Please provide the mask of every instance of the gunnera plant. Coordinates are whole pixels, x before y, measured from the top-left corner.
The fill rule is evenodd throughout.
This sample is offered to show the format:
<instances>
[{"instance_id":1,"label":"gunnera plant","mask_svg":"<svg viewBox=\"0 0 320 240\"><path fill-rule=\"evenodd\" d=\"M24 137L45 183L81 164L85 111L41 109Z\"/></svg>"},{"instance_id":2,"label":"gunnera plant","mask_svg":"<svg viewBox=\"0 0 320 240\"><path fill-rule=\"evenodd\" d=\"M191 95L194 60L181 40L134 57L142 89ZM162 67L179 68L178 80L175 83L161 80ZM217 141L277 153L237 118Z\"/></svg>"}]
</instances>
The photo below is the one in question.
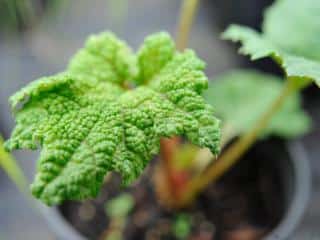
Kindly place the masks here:
<instances>
[{"instance_id":1,"label":"gunnera plant","mask_svg":"<svg viewBox=\"0 0 320 240\"><path fill-rule=\"evenodd\" d=\"M301 108L299 92L314 82L320 86L320 2L315 0L296 1L278 0L266 11L261 34L244 26L231 25L223 34L224 39L239 41L242 45L240 52L250 56L252 60L270 57L283 69L285 82L278 77L251 70L235 70L218 77L209 83L204 71L206 64L191 50L185 47L197 1L187 0L183 6L177 43L165 32L155 33L146 38L136 53L123 41L109 31L90 36L83 47L72 58L63 72L36 80L19 91L9 99L16 119L16 126L11 137L5 144L6 150L23 149L41 149L35 179L31 186L32 194L48 205L59 204L66 200L83 200L97 196L107 173L112 171L120 173L124 185L128 185L140 176L151 159L160 152L162 167L158 169L168 181L158 182L155 187L166 184L159 196L164 205L177 208L188 206L209 184L221 177L259 138L275 135L285 138L293 138L305 133L310 128L310 119ZM206 162L205 167L196 173L183 179L184 183L176 184L177 175L173 166L185 155L193 158L185 165L195 167L190 162L199 161ZM189 144L182 144L182 139Z\"/></svg>"}]
</instances>

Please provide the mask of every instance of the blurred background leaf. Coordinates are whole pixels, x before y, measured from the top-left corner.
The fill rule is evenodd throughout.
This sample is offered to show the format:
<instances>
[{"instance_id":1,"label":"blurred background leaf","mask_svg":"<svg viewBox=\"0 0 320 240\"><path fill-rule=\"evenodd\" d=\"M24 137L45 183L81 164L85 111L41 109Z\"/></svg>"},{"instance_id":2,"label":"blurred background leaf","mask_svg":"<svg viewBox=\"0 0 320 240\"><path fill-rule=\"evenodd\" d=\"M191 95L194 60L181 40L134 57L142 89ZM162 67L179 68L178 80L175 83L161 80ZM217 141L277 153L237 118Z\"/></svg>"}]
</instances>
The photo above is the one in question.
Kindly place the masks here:
<instances>
[{"instance_id":1,"label":"blurred background leaf","mask_svg":"<svg viewBox=\"0 0 320 240\"><path fill-rule=\"evenodd\" d=\"M209 103L213 105L218 116L220 116L224 125L223 138L229 139L242 134L250 129L264 111L280 92L284 83L281 79L272 75L252 70L233 70L217 77L210 81L208 91L205 92L205 97ZM301 96L297 93L290 96L282 108L273 118L270 124L263 134L265 138L269 135L274 135L285 138L292 138L300 136L306 133L310 128L311 121L308 115L301 109Z\"/></svg>"}]
</instances>

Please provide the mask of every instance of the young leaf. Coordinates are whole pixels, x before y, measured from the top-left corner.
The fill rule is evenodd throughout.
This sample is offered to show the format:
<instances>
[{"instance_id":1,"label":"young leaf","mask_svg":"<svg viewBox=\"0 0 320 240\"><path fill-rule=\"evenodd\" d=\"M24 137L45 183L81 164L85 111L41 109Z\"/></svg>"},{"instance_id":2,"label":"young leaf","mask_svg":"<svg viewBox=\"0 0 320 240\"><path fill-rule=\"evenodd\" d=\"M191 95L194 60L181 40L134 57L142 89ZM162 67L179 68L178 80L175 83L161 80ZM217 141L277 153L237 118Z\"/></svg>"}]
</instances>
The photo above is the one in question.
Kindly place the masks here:
<instances>
[{"instance_id":1,"label":"young leaf","mask_svg":"<svg viewBox=\"0 0 320 240\"><path fill-rule=\"evenodd\" d=\"M174 234L177 238L178 239L187 239L187 238L191 231L192 225L192 219L190 215L183 213L181 213L177 215L175 221L172 226L172 229Z\"/></svg>"},{"instance_id":2,"label":"young leaf","mask_svg":"<svg viewBox=\"0 0 320 240\"><path fill-rule=\"evenodd\" d=\"M147 38L137 54L138 56L139 71L139 75L136 82L144 84L148 82L161 71L162 68L173 58L175 51L175 47L173 41L168 37L166 33L159 33L157 41L152 37Z\"/></svg>"},{"instance_id":3,"label":"young leaf","mask_svg":"<svg viewBox=\"0 0 320 240\"><path fill-rule=\"evenodd\" d=\"M108 201L105 205L105 210L109 217L116 218L125 218L130 212L133 208L135 203L134 199L131 194L127 193L122 193L122 194Z\"/></svg>"},{"instance_id":4,"label":"young leaf","mask_svg":"<svg viewBox=\"0 0 320 240\"><path fill-rule=\"evenodd\" d=\"M301 81L305 81L314 80L316 84L320 86L320 13L320 1L316 0L278 0L266 11L261 34L247 27L236 25L231 26L223 33L223 38L231 40L235 42L240 41L242 45L240 52L246 55L250 55L252 60L268 57L272 57L285 71L287 76L293 78L297 78Z\"/></svg>"},{"instance_id":5,"label":"young leaf","mask_svg":"<svg viewBox=\"0 0 320 240\"><path fill-rule=\"evenodd\" d=\"M222 118L229 129L229 135L236 136L242 134L248 131L258 119L267 109L280 92L283 84L279 78L271 75L252 70L235 70L218 77L209 83L209 89L205 93L205 97L208 102L216 106L216 113ZM272 118L270 123L264 132L264 136L271 135L275 135L286 138L291 138L299 136L307 132L310 127L310 118L301 108L300 98L297 92L288 98L283 106L277 114Z\"/></svg>"},{"instance_id":6,"label":"young leaf","mask_svg":"<svg viewBox=\"0 0 320 240\"><path fill-rule=\"evenodd\" d=\"M93 35L88 38L84 48L79 50L69 63L68 71L73 74L91 81L104 81L113 83L123 85L125 81L133 79L137 75L136 59L131 49L126 44L126 43L116 38L115 34L108 32Z\"/></svg>"},{"instance_id":7,"label":"young leaf","mask_svg":"<svg viewBox=\"0 0 320 240\"><path fill-rule=\"evenodd\" d=\"M113 35L107 32L90 38L84 48L80 50L72 60L66 72L50 77L45 77L30 84L11 97L10 101L16 117L17 125L10 139L5 146L10 150L21 148L42 149L38 166L38 171L32 186L33 194L47 204L57 204L66 199L81 199L97 196L107 171L116 171L122 175L124 183L129 183L140 175L148 162L159 150L160 138L178 135L184 135L193 143L201 147L207 147L216 155L219 149L219 122L213 115L212 107L206 104L200 94L207 86L207 79L203 73L204 63L190 50L178 54L172 47L172 57L152 56L163 52L154 48L165 49L167 44L173 44L168 34L162 33L149 36L141 48L139 58L143 55L155 64L150 65L142 64L143 60L137 64L128 47ZM136 84L138 72L142 83L150 83L130 90L123 87Z\"/></svg>"}]
</instances>

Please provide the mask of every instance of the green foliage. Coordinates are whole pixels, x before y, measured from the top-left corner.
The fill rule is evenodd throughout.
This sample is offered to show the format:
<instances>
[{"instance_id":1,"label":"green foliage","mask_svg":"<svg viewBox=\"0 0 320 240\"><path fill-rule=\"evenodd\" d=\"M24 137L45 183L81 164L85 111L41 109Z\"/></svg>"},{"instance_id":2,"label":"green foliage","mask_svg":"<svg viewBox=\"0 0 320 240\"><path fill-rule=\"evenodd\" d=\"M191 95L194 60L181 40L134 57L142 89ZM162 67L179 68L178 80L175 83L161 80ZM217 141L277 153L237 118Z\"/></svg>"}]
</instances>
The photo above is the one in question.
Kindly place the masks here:
<instances>
[{"instance_id":1,"label":"green foliage","mask_svg":"<svg viewBox=\"0 0 320 240\"><path fill-rule=\"evenodd\" d=\"M42 149L35 180L31 187L33 195L50 205L60 203L66 199L83 199L96 196L108 171L115 171L121 174L126 185L138 177L154 154L158 153L160 138L183 135L196 145L209 148L216 155L219 150L219 122L213 115L212 107L204 102L201 93L207 86L207 79L203 71L205 64L190 50L180 53L173 48L173 43L168 34L164 33L155 34L147 38L138 53L137 58L123 41L118 40L111 32L90 37L85 46L72 59L67 70L63 73L54 76L42 78L28 85L10 98L11 105L15 113L17 125L6 145L8 150L24 148L35 149L39 147ZM127 89L134 86L137 88Z\"/></svg>"},{"instance_id":2,"label":"green foliage","mask_svg":"<svg viewBox=\"0 0 320 240\"><path fill-rule=\"evenodd\" d=\"M166 63L172 59L175 52L175 48L174 44L170 38L166 37L166 33L159 33L159 38L156 42L152 37L146 39L144 45L140 49L138 53L138 63L140 67L139 71L139 75L137 79L137 83L146 83L153 79L152 78L156 76L166 64Z\"/></svg>"},{"instance_id":3,"label":"green foliage","mask_svg":"<svg viewBox=\"0 0 320 240\"><path fill-rule=\"evenodd\" d=\"M137 67L135 63L135 57L130 48L126 44L126 43L120 40L113 34L109 32L105 32L98 35L93 35L89 37L85 44L84 48L79 50L71 60L69 64L68 71L70 73L91 82L98 82L113 83L122 86L124 85L126 80L131 80L137 75Z\"/></svg>"},{"instance_id":4,"label":"green foliage","mask_svg":"<svg viewBox=\"0 0 320 240\"><path fill-rule=\"evenodd\" d=\"M259 118L268 108L274 100L280 93L284 83L278 77L252 70L234 70L218 77L209 82L209 90L205 92L205 97L208 102L216 106L216 113L222 119L229 130L226 134L233 136L241 135L251 129L253 125L257 122ZM264 136L271 135L275 135L286 138L291 138L299 136L307 132L310 127L310 118L301 108L301 103L299 93L295 93L288 97L282 107L273 117L267 128L263 132Z\"/></svg>"},{"instance_id":5,"label":"green foliage","mask_svg":"<svg viewBox=\"0 0 320 240\"><path fill-rule=\"evenodd\" d=\"M179 239L186 239L190 233L191 231L191 219L189 215L185 214L178 214L173 225L173 231L175 236Z\"/></svg>"},{"instance_id":6,"label":"green foliage","mask_svg":"<svg viewBox=\"0 0 320 240\"><path fill-rule=\"evenodd\" d=\"M246 55L250 55L252 60L268 57L272 57L276 62L280 64L285 71L288 77L297 78L307 84L310 80L314 80L320 86L320 13L320 1L316 0L277 0L266 12L262 28L262 33L259 33L254 30L247 27L235 25L230 26L223 35L223 38L231 40L236 42L239 41L243 44L239 51Z\"/></svg>"},{"instance_id":7,"label":"green foliage","mask_svg":"<svg viewBox=\"0 0 320 240\"><path fill-rule=\"evenodd\" d=\"M105 206L106 212L108 215L109 216L113 218L122 218L127 216L132 209L134 205L134 200L132 196L128 193L124 193L107 202Z\"/></svg>"}]
</instances>

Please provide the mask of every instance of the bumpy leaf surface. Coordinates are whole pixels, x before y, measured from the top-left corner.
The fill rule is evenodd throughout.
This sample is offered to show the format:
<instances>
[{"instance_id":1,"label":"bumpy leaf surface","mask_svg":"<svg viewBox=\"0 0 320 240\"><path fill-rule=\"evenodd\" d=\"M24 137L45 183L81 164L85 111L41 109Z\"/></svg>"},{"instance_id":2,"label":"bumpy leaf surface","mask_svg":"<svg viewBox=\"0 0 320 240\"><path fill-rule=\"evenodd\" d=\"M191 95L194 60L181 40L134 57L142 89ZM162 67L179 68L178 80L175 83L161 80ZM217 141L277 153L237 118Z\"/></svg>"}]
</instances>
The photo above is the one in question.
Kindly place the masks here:
<instances>
[{"instance_id":1,"label":"bumpy leaf surface","mask_svg":"<svg viewBox=\"0 0 320 240\"><path fill-rule=\"evenodd\" d=\"M207 86L207 79L203 72L205 65L190 49L180 53L175 50L174 45L168 34L164 33L152 35L145 40L136 57L125 43L119 40L112 33L104 33L90 37L85 46L74 56L65 72L57 75L40 79L30 84L11 97L10 101L15 113L17 125L6 146L9 150L23 148L35 149L39 147L42 149L37 172L32 188L33 194L49 205L61 203L64 199L83 199L96 196L108 171L116 171L122 175L124 183L129 183L138 177L154 154L158 153L160 138L178 135L183 135L196 145L209 148L216 155L219 149L219 121L214 117L212 108L206 104L200 94ZM130 85L137 87L129 90Z\"/></svg>"},{"instance_id":2,"label":"bumpy leaf surface","mask_svg":"<svg viewBox=\"0 0 320 240\"><path fill-rule=\"evenodd\" d=\"M283 87L283 82L277 77L252 70L235 70L224 74L210 81L209 88L205 93L205 98L216 107L216 113L223 121L232 135L240 135L252 128L254 124L258 119L267 109L281 91ZM264 132L264 136L271 135L275 135L286 138L296 137L307 132L310 127L310 118L301 108L300 94L296 93L289 96L283 106L273 118Z\"/></svg>"},{"instance_id":3,"label":"bumpy leaf surface","mask_svg":"<svg viewBox=\"0 0 320 240\"><path fill-rule=\"evenodd\" d=\"M298 78L302 81L314 80L320 86L320 13L320 1L316 0L278 0L266 11L261 34L247 27L236 25L230 26L223 35L223 38L242 43L240 50L241 54L250 55L252 60L268 57L271 57L282 66L288 77Z\"/></svg>"}]
</instances>

